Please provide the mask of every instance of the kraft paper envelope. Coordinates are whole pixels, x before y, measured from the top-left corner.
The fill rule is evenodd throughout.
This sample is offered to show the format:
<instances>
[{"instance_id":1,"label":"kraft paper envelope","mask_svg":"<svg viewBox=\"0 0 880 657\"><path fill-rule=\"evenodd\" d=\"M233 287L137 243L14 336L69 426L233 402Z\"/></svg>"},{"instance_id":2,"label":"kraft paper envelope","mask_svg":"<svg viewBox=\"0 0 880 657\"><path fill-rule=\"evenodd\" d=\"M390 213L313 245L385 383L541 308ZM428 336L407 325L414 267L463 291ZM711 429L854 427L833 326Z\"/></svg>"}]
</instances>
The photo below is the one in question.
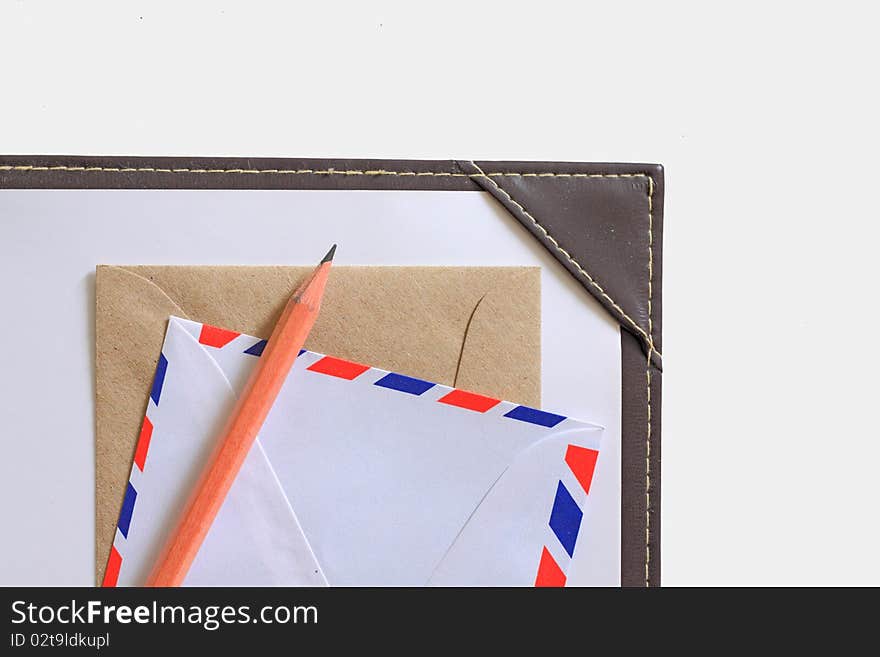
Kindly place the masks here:
<instances>
[{"instance_id":1,"label":"kraft paper envelope","mask_svg":"<svg viewBox=\"0 0 880 657\"><path fill-rule=\"evenodd\" d=\"M570 564L590 557L590 486L599 457L602 428L565 416L304 350L297 360L188 574L184 585L280 585L295 586L448 585L515 586L578 584ZM266 340L212 326L170 317L108 564L105 585L143 585L165 543L215 443L217 433L262 353Z\"/></svg>"},{"instance_id":2,"label":"kraft paper envelope","mask_svg":"<svg viewBox=\"0 0 880 657\"><path fill-rule=\"evenodd\" d=\"M327 289L322 313L305 347L309 349L531 406L540 405L540 269L530 267L335 267ZM129 473L169 315L174 315L266 338L291 291L313 267L221 266L98 266L96 280L96 577L102 581Z\"/></svg>"}]
</instances>

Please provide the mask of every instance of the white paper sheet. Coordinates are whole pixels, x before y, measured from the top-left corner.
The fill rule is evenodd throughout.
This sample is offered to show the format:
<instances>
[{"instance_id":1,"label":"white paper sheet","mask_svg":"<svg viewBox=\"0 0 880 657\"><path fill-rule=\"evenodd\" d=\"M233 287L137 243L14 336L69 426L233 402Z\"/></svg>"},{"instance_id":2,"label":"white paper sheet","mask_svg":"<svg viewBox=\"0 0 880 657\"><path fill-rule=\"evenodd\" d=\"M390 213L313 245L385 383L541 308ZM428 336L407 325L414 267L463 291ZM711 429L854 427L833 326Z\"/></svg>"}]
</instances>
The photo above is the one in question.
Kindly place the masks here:
<instances>
[{"instance_id":1,"label":"white paper sheet","mask_svg":"<svg viewBox=\"0 0 880 657\"><path fill-rule=\"evenodd\" d=\"M14 559L0 562L0 582L25 585L92 585L94 576L94 393L94 353L85 346L94 344L94 268L97 263L168 264L308 264L330 242L340 242L339 262L350 265L525 265L542 267L542 406L586 418L604 426L602 466L593 485L596 559L572 564L582 582L592 585L617 585L620 581L620 471L621 363L619 327L591 295L487 193L459 191L67 190L0 190L0 214L4 222L4 240L0 240L0 289L9 309L29 318L27 345L6 353L5 368L12 376L0 377L0 420L4 458L0 463L0 507L15 532L7 537ZM18 346L23 340L18 323L0 323L0 340ZM38 475L21 463L40 463ZM57 536L64 536L65 550L57 551ZM53 413L45 412L45 399L52 399Z\"/></svg>"}]
</instances>

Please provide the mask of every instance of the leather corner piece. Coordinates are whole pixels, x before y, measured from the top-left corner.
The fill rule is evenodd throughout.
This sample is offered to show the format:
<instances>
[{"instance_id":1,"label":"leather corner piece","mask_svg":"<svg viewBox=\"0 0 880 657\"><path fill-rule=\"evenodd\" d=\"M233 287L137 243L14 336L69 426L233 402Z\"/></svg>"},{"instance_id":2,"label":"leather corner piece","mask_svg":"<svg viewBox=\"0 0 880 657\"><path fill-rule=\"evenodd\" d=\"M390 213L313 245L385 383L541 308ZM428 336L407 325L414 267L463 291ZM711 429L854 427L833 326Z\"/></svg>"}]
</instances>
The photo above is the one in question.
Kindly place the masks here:
<instances>
[{"instance_id":1,"label":"leather corner piece","mask_svg":"<svg viewBox=\"0 0 880 657\"><path fill-rule=\"evenodd\" d=\"M657 369L663 369L660 354L660 236L662 226L662 168L658 165L593 165L577 168L571 165L556 165L552 171L536 162L517 166L461 161L457 165L470 176L473 182L492 195L615 317L622 327L637 337Z\"/></svg>"}]
</instances>

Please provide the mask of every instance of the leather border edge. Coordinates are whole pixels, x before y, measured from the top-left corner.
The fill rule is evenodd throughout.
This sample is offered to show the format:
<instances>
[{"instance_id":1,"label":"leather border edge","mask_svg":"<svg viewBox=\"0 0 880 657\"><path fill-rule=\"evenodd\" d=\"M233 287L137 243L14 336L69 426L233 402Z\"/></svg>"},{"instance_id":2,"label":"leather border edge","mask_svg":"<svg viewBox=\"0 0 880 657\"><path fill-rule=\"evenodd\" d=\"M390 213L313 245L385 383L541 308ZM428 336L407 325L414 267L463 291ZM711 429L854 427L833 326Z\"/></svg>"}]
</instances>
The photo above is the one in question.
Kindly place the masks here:
<instances>
[{"instance_id":1,"label":"leather border edge","mask_svg":"<svg viewBox=\"0 0 880 657\"><path fill-rule=\"evenodd\" d=\"M621 331L622 368L621 443L621 479L622 493L621 516L621 585L628 587L660 587L661 577L660 525L661 521L661 405L662 373L648 361L637 339L629 333Z\"/></svg>"}]
</instances>

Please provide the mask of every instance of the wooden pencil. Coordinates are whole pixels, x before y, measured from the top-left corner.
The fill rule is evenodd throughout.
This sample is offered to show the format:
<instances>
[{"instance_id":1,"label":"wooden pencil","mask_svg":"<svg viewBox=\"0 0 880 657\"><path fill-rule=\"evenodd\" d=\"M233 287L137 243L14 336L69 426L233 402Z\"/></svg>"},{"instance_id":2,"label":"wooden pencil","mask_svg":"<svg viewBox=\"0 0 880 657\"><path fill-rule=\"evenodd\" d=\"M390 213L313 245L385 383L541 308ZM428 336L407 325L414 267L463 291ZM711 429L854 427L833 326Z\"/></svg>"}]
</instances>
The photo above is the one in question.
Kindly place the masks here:
<instances>
[{"instance_id":1,"label":"wooden pencil","mask_svg":"<svg viewBox=\"0 0 880 657\"><path fill-rule=\"evenodd\" d=\"M275 327L255 368L219 439L216 447L175 529L145 585L157 587L180 586L184 579L279 393L317 317L336 246L334 245L310 276L292 295Z\"/></svg>"}]
</instances>

